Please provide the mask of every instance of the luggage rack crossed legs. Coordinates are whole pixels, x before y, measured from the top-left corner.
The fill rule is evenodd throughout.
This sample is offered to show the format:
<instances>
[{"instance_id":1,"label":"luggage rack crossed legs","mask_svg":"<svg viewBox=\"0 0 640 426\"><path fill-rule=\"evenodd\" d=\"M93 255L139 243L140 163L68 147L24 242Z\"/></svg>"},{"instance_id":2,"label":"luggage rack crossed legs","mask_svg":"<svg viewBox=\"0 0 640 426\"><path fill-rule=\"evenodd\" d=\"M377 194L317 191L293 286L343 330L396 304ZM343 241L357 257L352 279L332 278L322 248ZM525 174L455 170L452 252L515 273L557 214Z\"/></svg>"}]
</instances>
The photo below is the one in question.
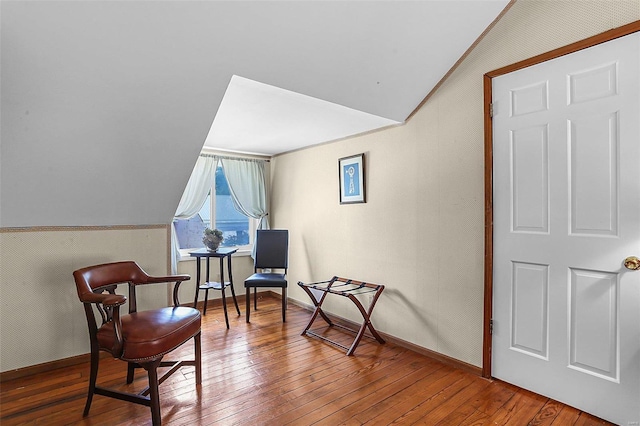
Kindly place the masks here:
<instances>
[{"instance_id":1,"label":"luggage rack crossed legs","mask_svg":"<svg viewBox=\"0 0 640 426\"><path fill-rule=\"evenodd\" d=\"M352 355L355 351L366 331L368 329L374 339L382 344L386 342L375 329L371 321L371 315L378 299L384 289L384 285L373 284L346 278L334 276L331 280L311 283L298 282L298 284L308 295L314 304L315 308L311 318L308 324L301 334L315 337L342 348L346 350L348 356ZM339 295L350 299L358 309L363 318L362 326L357 330L332 322L322 309L322 305L328 293ZM356 336L350 347L345 346L337 342L313 332L310 328L318 316L319 314L330 327L334 326L356 334ZM367 310L356 296L366 294L373 296ZM312 290L318 290L322 295L318 300Z\"/></svg>"}]
</instances>

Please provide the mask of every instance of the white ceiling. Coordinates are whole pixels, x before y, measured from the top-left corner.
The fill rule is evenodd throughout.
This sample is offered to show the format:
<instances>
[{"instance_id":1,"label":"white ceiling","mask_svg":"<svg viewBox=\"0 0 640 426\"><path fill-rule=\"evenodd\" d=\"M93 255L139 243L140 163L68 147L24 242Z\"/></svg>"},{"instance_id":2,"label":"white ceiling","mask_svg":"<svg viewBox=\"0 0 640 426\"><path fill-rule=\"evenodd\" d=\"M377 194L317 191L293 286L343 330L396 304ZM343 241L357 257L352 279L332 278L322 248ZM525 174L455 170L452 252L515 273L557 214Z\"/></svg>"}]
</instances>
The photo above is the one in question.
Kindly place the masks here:
<instances>
[{"instance_id":1,"label":"white ceiling","mask_svg":"<svg viewBox=\"0 0 640 426\"><path fill-rule=\"evenodd\" d=\"M272 155L346 137L403 122L507 5L510 0L427 0L423 1L376 1L220 2L220 18L211 23L224 28L228 44L220 44L212 54L231 77L205 143L206 148L228 151Z\"/></svg>"},{"instance_id":2,"label":"white ceiling","mask_svg":"<svg viewBox=\"0 0 640 426\"><path fill-rule=\"evenodd\" d=\"M225 94L205 143L205 147L243 153L254 153L272 155L340 138L399 123L392 120L268 85L233 75Z\"/></svg>"}]
</instances>

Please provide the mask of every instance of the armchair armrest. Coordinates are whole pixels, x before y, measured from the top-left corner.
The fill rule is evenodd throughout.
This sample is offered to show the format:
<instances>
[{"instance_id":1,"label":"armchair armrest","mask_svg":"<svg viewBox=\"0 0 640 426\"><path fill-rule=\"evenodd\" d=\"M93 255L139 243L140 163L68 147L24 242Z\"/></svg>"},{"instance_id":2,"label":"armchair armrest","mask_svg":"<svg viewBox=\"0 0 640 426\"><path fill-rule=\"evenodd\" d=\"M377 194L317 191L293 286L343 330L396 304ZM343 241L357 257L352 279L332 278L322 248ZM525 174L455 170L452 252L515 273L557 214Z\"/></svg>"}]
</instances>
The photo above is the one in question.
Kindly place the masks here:
<instances>
[{"instance_id":1,"label":"armchair armrest","mask_svg":"<svg viewBox=\"0 0 640 426\"><path fill-rule=\"evenodd\" d=\"M176 281L176 283L173 290L173 301L174 307L178 307L180 305L178 295L179 286L183 281L190 280L191 276L185 274L183 275L173 276L174 280L171 281ZM177 278L179 279L174 279Z\"/></svg>"},{"instance_id":2,"label":"armchair armrest","mask_svg":"<svg viewBox=\"0 0 640 426\"><path fill-rule=\"evenodd\" d=\"M178 292L180 284L184 281L190 280L192 278L187 274L183 274L163 276L151 276L142 270L140 268L140 276L136 277L136 279L130 282L131 286L134 287L138 285L175 282L173 290L173 303L175 307L179 306ZM132 308L135 312L136 306L135 301L135 291L133 288L133 292L130 290Z\"/></svg>"},{"instance_id":3,"label":"armchair armrest","mask_svg":"<svg viewBox=\"0 0 640 426\"><path fill-rule=\"evenodd\" d=\"M89 292L80 294L80 299L85 305L85 309L90 325L90 329L96 326L92 311L90 305L95 304L104 324L111 320L114 334L113 345L110 350L111 354L116 358L122 356L123 344L122 326L120 316L120 306L126 303L127 297L119 294L105 293L97 293Z\"/></svg>"},{"instance_id":4,"label":"armchair armrest","mask_svg":"<svg viewBox=\"0 0 640 426\"><path fill-rule=\"evenodd\" d=\"M127 302L127 297L123 295L115 294L101 294L89 292L90 293L84 293L80 295L80 298L83 303L98 303L108 307L113 307L122 305Z\"/></svg>"}]
</instances>

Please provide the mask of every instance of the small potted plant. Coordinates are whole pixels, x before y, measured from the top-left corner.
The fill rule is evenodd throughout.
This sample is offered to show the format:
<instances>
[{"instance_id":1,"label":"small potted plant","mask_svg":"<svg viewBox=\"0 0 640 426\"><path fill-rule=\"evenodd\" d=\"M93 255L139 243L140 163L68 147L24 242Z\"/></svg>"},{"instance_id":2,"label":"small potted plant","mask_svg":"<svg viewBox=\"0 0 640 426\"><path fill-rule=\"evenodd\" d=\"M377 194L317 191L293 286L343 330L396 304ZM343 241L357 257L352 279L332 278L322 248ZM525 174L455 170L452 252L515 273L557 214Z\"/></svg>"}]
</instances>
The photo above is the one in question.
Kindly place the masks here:
<instances>
[{"instance_id":1,"label":"small potted plant","mask_svg":"<svg viewBox=\"0 0 640 426\"><path fill-rule=\"evenodd\" d=\"M206 228L204 231L203 242L206 248L210 251L216 251L223 240L223 234L221 230L215 229Z\"/></svg>"}]
</instances>

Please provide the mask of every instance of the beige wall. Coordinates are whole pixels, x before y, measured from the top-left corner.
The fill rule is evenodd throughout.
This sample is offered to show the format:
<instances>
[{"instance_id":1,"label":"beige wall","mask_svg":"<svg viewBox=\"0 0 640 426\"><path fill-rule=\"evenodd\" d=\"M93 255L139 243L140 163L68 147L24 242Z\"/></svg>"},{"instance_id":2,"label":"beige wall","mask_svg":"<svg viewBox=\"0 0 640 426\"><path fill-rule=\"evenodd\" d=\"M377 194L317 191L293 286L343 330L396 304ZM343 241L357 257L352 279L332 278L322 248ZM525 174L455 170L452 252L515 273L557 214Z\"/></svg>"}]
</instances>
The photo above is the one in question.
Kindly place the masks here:
<instances>
[{"instance_id":1,"label":"beige wall","mask_svg":"<svg viewBox=\"0 0 640 426\"><path fill-rule=\"evenodd\" d=\"M276 157L272 164L272 199L273 225L291 231L289 282L324 280L336 275L387 285L372 318L377 329L415 344L477 366L482 364L484 244L483 73L640 19L640 1L552 1L518 0L414 117L403 126ZM367 180L367 204L338 205L337 158L366 152ZM353 306L345 299L333 297L324 304L330 312L357 321L361 319ZM293 284L288 295L304 303L309 303L305 294Z\"/></svg>"},{"instance_id":2,"label":"beige wall","mask_svg":"<svg viewBox=\"0 0 640 426\"><path fill-rule=\"evenodd\" d=\"M89 347L87 326L82 305L78 299L72 275L73 270L94 264L124 260L135 260L151 275L166 275L168 258L167 247L167 226L154 227L129 227L93 229L87 228L49 230L35 229L27 231L3 230L0 235L0 372L88 353ZM168 290L166 285L157 285L139 294L140 310L167 305Z\"/></svg>"},{"instance_id":3,"label":"beige wall","mask_svg":"<svg viewBox=\"0 0 640 426\"><path fill-rule=\"evenodd\" d=\"M121 260L135 260L148 274L165 276L168 272L168 232L166 226L147 227L85 228L45 230L41 229L23 230L4 229L0 236L0 372L48 362L88 353L90 349L86 322L82 306L78 300L72 275L74 270L90 265ZM156 286L140 288L138 292L139 309L147 309L171 304L170 293L172 287L161 284ZM232 261L236 295L244 294L243 280L253 272L252 259L248 256L234 257ZM178 272L189 274L193 277L181 285L180 298L181 303L193 302L196 272L194 261L180 262ZM212 264L212 280L218 273L218 263L215 259ZM210 292L209 299L220 298L220 292ZM120 286L119 291L126 295L126 286ZM200 301L205 296L201 292Z\"/></svg>"}]
</instances>

